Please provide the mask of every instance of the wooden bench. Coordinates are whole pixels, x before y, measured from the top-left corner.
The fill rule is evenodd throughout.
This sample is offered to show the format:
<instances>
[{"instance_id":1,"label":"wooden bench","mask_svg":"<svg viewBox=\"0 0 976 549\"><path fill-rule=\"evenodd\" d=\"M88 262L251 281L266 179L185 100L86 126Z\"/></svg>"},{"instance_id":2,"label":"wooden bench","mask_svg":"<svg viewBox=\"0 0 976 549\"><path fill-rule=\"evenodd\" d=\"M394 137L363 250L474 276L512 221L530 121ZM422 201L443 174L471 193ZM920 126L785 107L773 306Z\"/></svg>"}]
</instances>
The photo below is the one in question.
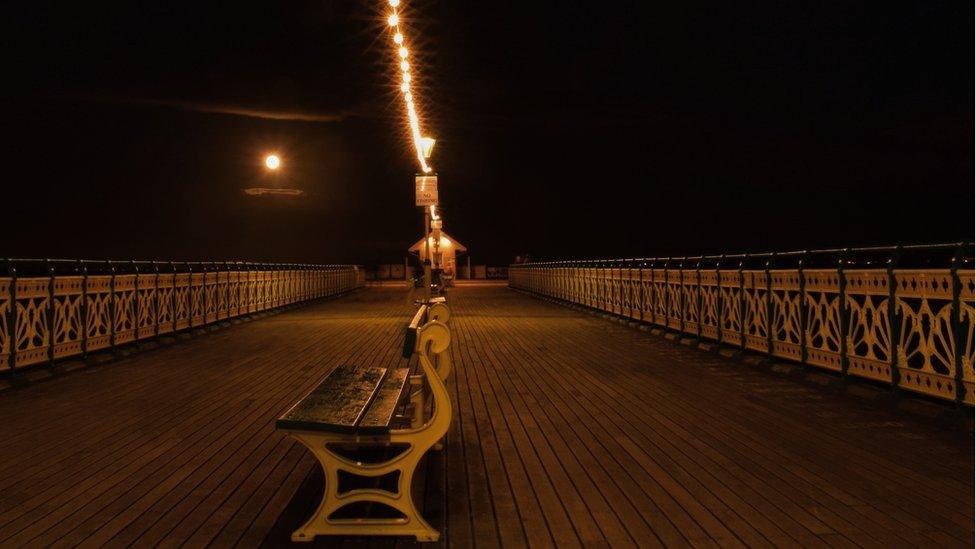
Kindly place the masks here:
<instances>
[{"instance_id":1,"label":"wooden bench","mask_svg":"<svg viewBox=\"0 0 976 549\"><path fill-rule=\"evenodd\" d=\"M445 382L450 372L450 331L445 322L450 314L444 301L423 303L406 329L404 354L407 358L416 355L420 373L409 377L409 369L340 365L314 389L277 420L277 427L303 443L318 459L325 474L325 487L321 503L308 521L292 534L292 541L312 541L316 535L388 535L413 536L419 541L437 541L440 533L430 526L418 512L411 494L411 484L417 465L426 452L443 438L450 424L452 412ZM379 478L396 472L396 490L371 487L341 490L340 474L363 478ZM388 506L399 513L399 517L340 516L339 510L364 502ZM373 462L352 457L346 452L350 449L385 448L395 453ZM407 426L397 425L397 413L408 392L414 412Z\"/></svg>"}]
</instances>

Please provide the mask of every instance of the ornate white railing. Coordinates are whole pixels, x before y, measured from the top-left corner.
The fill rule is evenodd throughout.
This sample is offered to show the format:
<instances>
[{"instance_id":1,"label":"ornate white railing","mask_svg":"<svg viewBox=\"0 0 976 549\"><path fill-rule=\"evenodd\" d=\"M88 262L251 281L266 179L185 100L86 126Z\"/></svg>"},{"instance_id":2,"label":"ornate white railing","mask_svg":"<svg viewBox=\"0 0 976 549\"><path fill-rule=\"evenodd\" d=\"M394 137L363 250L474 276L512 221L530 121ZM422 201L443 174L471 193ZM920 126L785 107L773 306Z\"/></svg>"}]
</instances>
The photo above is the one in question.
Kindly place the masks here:
<instances>
[{"instance_id":1,"label":"ornate white railing","mask_svg":"<svg viewBox=\"0 0 976 549\"><path fill-rule=\"evenodd\" d=\"M341 294L364 285L364 271L357 266L230 263L107 262L51 260L6 260L6 276L0 276L0 372L11 370L103 349L299 302Z\"/></svg>"},{"instance_id":2,"label":"ornate white railing","mask_svg":"<svg viewBox=\"0 0 976 549\"><path fill-rule=\"evenodd\" d=\"M885 382L896 387L969 404L973 404L974 358L974 278L971 243L950 245L797 252L777 254L587 261L566 261L510 265L509 287L597 309L703 338L837 372ZM914 255L912 263L903 258ZM921 268L902 268L907 264Z\"/></svg>"}]
</instances>

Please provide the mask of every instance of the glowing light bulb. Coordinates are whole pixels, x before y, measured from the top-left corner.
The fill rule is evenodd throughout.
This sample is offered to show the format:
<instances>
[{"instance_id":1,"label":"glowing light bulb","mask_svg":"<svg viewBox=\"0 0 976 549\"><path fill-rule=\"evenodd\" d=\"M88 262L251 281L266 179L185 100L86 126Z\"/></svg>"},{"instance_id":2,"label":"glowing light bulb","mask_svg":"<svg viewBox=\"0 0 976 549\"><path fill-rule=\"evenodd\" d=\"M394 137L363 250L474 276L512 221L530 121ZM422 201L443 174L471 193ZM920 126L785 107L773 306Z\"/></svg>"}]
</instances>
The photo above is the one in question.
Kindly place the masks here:
<instances>
[{"instance_id":1,"label":"glowing light bulb","mask_svg":"<svg viewBox=\"0 0 976 549\"><path fill-rule=\"evenodd\" d=\"M280 157L275 154L269 154L265 159L265 165L268 169L272 170L276 170L280 167L281 163Z\"/></svg>"},{"instance_id":2,"label":"glowing light bulb","mask_svg":"<svg viewBox=\"0 0 976 549\"><path fill-rule=\"evenodd\" d=\"M421 147L424 158L429 159L432 153L436 140L431 137L423 137L421 140Z\"/></svg>"},{"instance_id":3,"label":"glowing light bulb","mask_svg":"<svg viewBox=\"0 0 976 549\"><path fill-rule=\"evenodd\" d=\"M396 52L400 60L398 64L402 75L402 79L399 88L403 95L409 123L410 135L422 173L428 173L433 172L426 160L430 155L430 150L433 145L433 139L422 137L419 118L411 88L412 77L410 64L407 60L410 53L405 46L406 38L400 27L401 22L397 8L401 5L401 0L387 0L391 10L388 14L387 22L394 29L393 40L396 46Z\"/></svg>"}]
</instances>

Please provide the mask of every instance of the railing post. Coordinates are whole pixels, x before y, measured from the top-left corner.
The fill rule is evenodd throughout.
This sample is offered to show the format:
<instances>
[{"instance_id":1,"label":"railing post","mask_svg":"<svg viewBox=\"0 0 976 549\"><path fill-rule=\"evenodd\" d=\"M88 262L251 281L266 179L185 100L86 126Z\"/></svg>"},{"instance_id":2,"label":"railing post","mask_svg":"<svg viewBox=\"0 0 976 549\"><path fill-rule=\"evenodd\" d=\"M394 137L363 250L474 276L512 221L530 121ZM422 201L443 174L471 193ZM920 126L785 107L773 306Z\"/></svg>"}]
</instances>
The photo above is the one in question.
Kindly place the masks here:
<instances>
[{"instance_id":1,"label":"railing post","mask_svg":"<svg viewBox=\"0 0 976 549\"><path fill-rule=\"evenodd\" d=\"M54 348L55 350L55 315L56 311L55 302L55 274L54 269L49 259L45 259L45 265L49 277L48 300L48 313L47 318L48 340L48 364L53 366L55 355Z\"/></svg>"},{"instance_id":2,"label":"railing post","mask_svg":"<svg viewBox=\"0 0 976 549\"><path fill-rule=\"evenodd\" d=\"M746 336L747 332L746 321L746 310L744 290L744 271L746 262L749 260L749 254L745 254L740 264L738 273L740 285L739 292L739 304L740 342L740 349L745 352L746 346Z\"/></svg>"},{"instance_id":3,"label":"railing post","mask_svg":"<svg viewBox=\"0 0 976 549\"><path fill-rule=\"evenodd\" d=\"M847 303L847 299L845 265L846 257L849 250L845 248L842 252L841 258L838 261L837 273L838 275L838 311L840 323L839 329L840 351L840 359L841 373L842 377L847 377L849 369L849 359L847 351L847 347L850 311Z\"/></svg>"},{"instance_id":4,"label":"railing post","mask_svg":"<svg viewBox=\"0 0 976 549\"><path fill-rule=\"evenodd\" d=\"M963 312L961 300L962 286L958 271L963 259L965 243L960 243L953 256L950 271L952 282L951 327L954 351L953 356L955 387L956 392L955 401L957 409L964 409L965 392L963 372L963 362L964 344L967 335L963 330L962 316Z\"/></svg>"},{"instance_id":5,"label":"railing post","mask_svg":"<svg viewBox=\"0 0 976 549\"><path fill-rule=\"evenodd\" d=\"M240 261L235 261L235 268L238 276L237 293L237 313L235 317L242 316L242 308L246 312L246 306L241 294L246 292L246 280L242 281L241 276L244 271L245 265Z\"/></svg>"},{"instance_id":6,"label":"railing post","mask_svg":"<svg viewBox=\"0 0 976 549\"><path fill-rule=\"evenodd\" d=\"M891 371L891 377L892 391L897 391L900 383L900 367L898 359L900 342L900 315L898 314L896 298L896 287L897 283L895 273L900 256L901 248L900 245L895 248L889 261L887 268L889 292L888 301L888 311L890 346L890 355L889 359Z\"/></svg>"},{"instance_id":7,"label":"railing post","mask_svg":"<svg viewBox=\"0 0 976 549\"><path fill-rule=\"evenodd\" d=\"M663 311L664 315L663 322L663 326L664 330L670 330L670 320L669 322L670 312L671 293L669 290L669 270L671 257L668 257L665 262L664 266L663 281L664 304Z\"/></svg>"},{"instance_id":8,"label":"railing post","mask_svg":"<svg viewBox=\"0 0 976 549\"><path fill-rule=\"evenodd\" d=\"M722 254L716 263L715 270L715 282L716 286L715 290L716 316L716 339L718 344L721 344L723 340L724 314L724 302L722 289L721 268L726 256Z\"/></svg>"},{"instance_id":9,"label":"railing post","mask_svg":"<svg viewBox=\"0 0 976 549\"><path fill-rule=\"evenodd\" d=\"M9 343L9 364L11 372L15 372L16 368L18 342L17 341L18 334L17 317L17 270L12 260L8 259L8 273L11 277L10 286L10 307L8 311Z\"/></svg>"},{"instance_id":10,"label":"railing post","mask_svg":"<svg viewBox=\"0 0 976 549\"><path fill-rule=\"evenodd\" d=\"M228 262L224 261L224 266L226 273L225 296L226 314L224 319L227 320L231 318L231 313L230 290L231 285L230 278L230 267L228 266Z\"/></svg>"},{"instance_id":11,"label":"railing post","mask_svg":"<svg viewBox=\"0 0 976 549\"><path fill-rule=\"evenodd\" d=\"M133 325L133 341L138 344L140 337L140 328L141 318L140 314L141 310L140 305L141 300L139 290L139 271L134 259L129 261L133 272L134 281L133 300L133 312L134 318L132 319Z\"/></svg>"},{"instance_id":12,"label":"railing post","mask_svg":"<svg viewBox=\"0 0 976 549\"><path fill-rule=\"evenodd\" d=\"M79 260L79 267L82 275L82 279L81 326L82 331L81 338L81 352L82 358L87 357L88 351L88 335L90 327L89 325L88 304L87 294L88 286L88 276L87 267L83 260Z\"/></svg>"},{"instance_id":13,"label":"railing post","mask_svg":"<svg viewBox=\"0 0 976 549\"><path fill-rule=\"evenodd\" d=\"M652 324L656 324L656 305L659 298L657 294L657 289L655 283L655 275L657 258L654 258L651 263L650 278L650 301L648 309L649 309L651 316L650 320Z\"/></svg>"},{"instance_id":14,"label":"railing post","mask_svg":"<svg viewBox=\"0 0 976 549\"><path fill-rule=\"evenodd\" d=\"M637 304L639 315L639 319L641 322L645 322L645 301L646 299L643 281L644 281L644 266L647 264L642 259L639 264L638 271L637 288L638 286Z\"/></svg>"},{"instance_id":15,"label":"railing post","mask_svg":"<svg viewBox=\"0 0 976 549\"><path fill-rule=\"evenodd\" d=\"M115 351L116 335L116 302L115 289L116 285L115 268L111 261L105 261L110 274L109 312L110 318L109 326L110 330L110 349L113 355Z\"/></svg>"},{"instance_id":16,"label":"railing post","mask_svg":"<svg viewBox=\"0 0 976 549\"><path fill-rule=\"evenodd\" d=\"M696 338L700 343L702 335L703 313L703 305L701 281L701 264L704 259L701 255L696 265L696 300L697 330Z\"/></svg>"},{"instance_id":17,"label":"railing post","mask_svg":"<svg viewBox=\"0 0 976 549\"><path fill-rule=\"evenodd\" d=\"M765 273L766 277L766 316L767 356L773 356L773 306L771 276L771 270L776 258L776 253L773 253L766 263Z\"/></svg>"},{"instance_id":18,"label":"railing post","mask_svg":"<svg viewBox=\"0 0 976 549\"><path fill-rule=\"evenodd\" d=\"M211 261L210 264L211 271L214 272L214 289L213 304L214 310L213 323L215 324L219 322L220 316L219 306L221 301L219 296L220 276L220 268L216 261Z\"/></svg>"},{"instance_id":19,"label":"railing post","mask_svg":"<svg viewBox=\"0 0 976 549\"><path fill-rule=\"evenodd\" d=\"M805 291L805 275L804 270L808 252L804 251L802 256L798 261L798 300L800 343L800 361L802 365L808 366L807 323L807 307Z\"/></svg>"},{"instance_id":20,"label":"railing post","mask_svg":"<svg viewBox=\"0 0 976 549\"><path fill-rule=\"evenodd\" d=\"M576 278L575 283L576 303L583 306L587 306L586 299L587 280L586 278L588 273L584 262L580 261L575 264L575 273Z\"/></svg>"},{"instance_id":21,"label":"railing post","mask_svg":"<svg viewBox=\"0 0 976 549\"><path fill-rule=\"evenodd\" d=\"M175 334L177 330L177 295L178 293L176 285L176 269L174 261L169 261L172 273L171 303L171 312L172 332Z\"/></svg>"},{"instance_id":22,"label":"railing post","mask_svg":"<svg viewBox=\"0 0 976 549\"><path fill-rule=\"evenodd\" d=\"M149 263L153 270L154 276L153 307L153 317L152 321L154 336L155 337L159 335L159 317L160 313L159 308L159 270L155 260L154 260Z\"/></svg>"},{"instance_id":23,"label":"railing post","mask_svg":"<svg viewBox=\"0 0 976 549\"><path fill-rule=\"evenodd\" d=\"M186 315L187 313L187 328L192 330L193 324L193 271L189 261L185 261L184 265L187 270Z\"/></svg>"},{"instance_id":24,"label":"railing post","mask_svg":"<svg viewBox=\"0 0 976 549\"><path fill-rule=\"evenodd\" d=\"M677 312L678 324L677 328L679 335L685 333L685 323L684 316L687 305L685 297L684 284L684 274L686 257L682 257L678 265L678 274L676 279L677 283L677 292L678 308Z\"/></svg>"},{"instance_id":25,"label":"railing post","mask_svg":"<svg viewBox=\"0 0 976 549\"><path fill-rule=\"evenodd\" d=\"M202 274L201 297L200 301L201 305L201 310L202 326L207 326L208 322L207 305L207 272L208 272L206 263L201 262L200 267L202 270Z\"/></svg>"}]
</instances>

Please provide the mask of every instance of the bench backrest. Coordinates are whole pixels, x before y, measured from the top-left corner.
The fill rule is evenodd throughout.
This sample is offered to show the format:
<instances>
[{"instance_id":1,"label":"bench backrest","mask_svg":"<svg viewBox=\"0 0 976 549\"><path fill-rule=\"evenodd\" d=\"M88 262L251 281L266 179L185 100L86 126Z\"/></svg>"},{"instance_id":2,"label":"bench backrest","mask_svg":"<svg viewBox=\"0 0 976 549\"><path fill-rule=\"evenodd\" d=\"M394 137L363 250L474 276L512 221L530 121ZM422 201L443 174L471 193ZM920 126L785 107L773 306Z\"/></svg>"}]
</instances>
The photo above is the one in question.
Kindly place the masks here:
<instances>
[{"instance_id":1,"label":"bench backrest","mask_svg":"<svg viewBox=\"0 0 976 549\"><path fill-rule=\"evenodd\" d=\"M451 370L451 360L447 348L450 344L451 335L447 323L451 315L445 299L441 297L436 297L420 305L417 311L405 329L403 352L403 358L409 358L420 350L417 346L425 339L431 347L423 350L434 365L442 380L446 380ZM421 338L421 332L427 332L426 338Z\"/></svg>"},{"instance_id":2,"label":"bench backrest","mask_svg":"<svg viewBox=\"0 0 976 549\"><path fill-rule=\"evenodd\" d=\"M404 343L402 356L405 358L411 358L416 349L418 331L426 322L428 305L422 304L405 329Z\"/></svg>"}]
</instances>

